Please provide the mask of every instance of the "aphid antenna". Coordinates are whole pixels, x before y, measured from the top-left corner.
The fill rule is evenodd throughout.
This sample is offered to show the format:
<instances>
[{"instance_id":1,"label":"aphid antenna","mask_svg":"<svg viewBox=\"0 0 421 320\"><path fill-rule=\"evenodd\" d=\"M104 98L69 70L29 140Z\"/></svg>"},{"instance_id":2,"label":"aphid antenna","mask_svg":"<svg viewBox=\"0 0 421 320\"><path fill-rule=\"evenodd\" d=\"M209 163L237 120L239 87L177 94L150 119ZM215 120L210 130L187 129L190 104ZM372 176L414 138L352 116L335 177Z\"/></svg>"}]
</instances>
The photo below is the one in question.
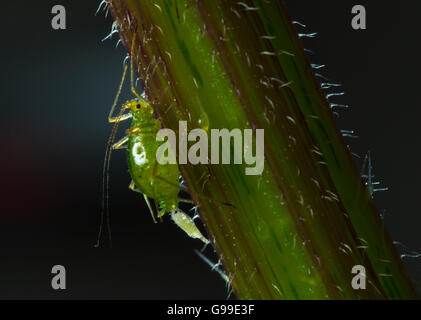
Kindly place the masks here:
<instances>
[{"instance_id":1,"label":"aphid antenna","mask_svg":"<svg viewBox=\"0 0 421 320\"><path fill-rule=\"evenodd\" d=\"M102 192L103 193L101 211L101 219L97 243L94 247L99 247L101 237L103 228L104 218L104 211L106 216L109 242L111 247L112 244L110 218L109 201L109 172L112 152L116 134L124 112L127 108L123 105L119 113L115 119L113 128L108 140L105 154L103 171ZM109 115L108 119L111 119L118 101L123 86L127 71L128 64L127 56L124 60L124 68L122 78L112 106ZM136 32L134 32L131 47L130 61L131 63L131 90L140 101L143 98L138 94L133 85L133 63L134 47L136 36Z\"/></svg>"},{"instance_id":2,"label":"aphid antenna","mask_svg":"<svg viewBox=\"0 0 421 320\"><path fill-rule=\"evenodd\" d=\"M119 113L116 121L113 127L107 143L106 152L104 158L103 172L102 189L101 217L100 226L98 234L98 238L95 247L99 247L103 229L104 220L104 216L106 214L108 235L110 246L112 245L109 206L109 171L111 159L112 150L112 146L114 142L116 133L120 122L119 120L122 116L126 108L122 107ZM124 82L127 70L127 64L125 59L123 74L122 78L120 82L119 87L112 106L110 112L109 119L113 113L118 101L119 96L121 92Z\"/></svg>"},{"instance_id":3,"label":"aphid antenna","mask_svg":"<svg viewBox=\"0 0 421 320\"><path fill-rule=\"evenodd\" d=\"M133 64L134 52L134 46L137 34L136 29L133 34L133 38L132 41L130 58L131 66L131 72L130 76L131 84L131 90L134 95L140 100L146 100L136 91L135 87L134 76Z\"/></svg>"}]
</instances>

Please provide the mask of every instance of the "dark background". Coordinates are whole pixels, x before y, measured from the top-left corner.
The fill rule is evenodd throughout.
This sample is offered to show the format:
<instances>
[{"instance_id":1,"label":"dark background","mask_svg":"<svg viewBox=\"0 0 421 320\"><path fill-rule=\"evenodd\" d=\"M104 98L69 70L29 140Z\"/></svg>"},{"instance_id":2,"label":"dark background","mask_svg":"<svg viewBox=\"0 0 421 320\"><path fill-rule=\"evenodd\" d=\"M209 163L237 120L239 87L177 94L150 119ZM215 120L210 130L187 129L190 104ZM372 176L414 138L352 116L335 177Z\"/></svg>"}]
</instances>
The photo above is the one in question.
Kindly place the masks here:
<instances>
[{"instance_id":1,"label":"dark background","mask_svg":"<svg viewBox=\"0 0 421 320\"><path fill-rule=\"evenodd\" d=\"M113 153L111 173L111 196L113 248L94 249L100 214L102 166L106 142L111 129L107 117L121 74L125 52L121 45L115 50L116 34L111 41L100 42L110 31L112 20L101 13L94 17L99 1L50 1L2 2L0 67L2 114L0 118L1 150L0 277L0 298L144 298L148 299L195 298L225 298L227 294L224 281L193 253L193 249L202 247L200 242L189 239L171 223L154 225L141 197L127 189L130 179L126 169L124 151ZM334 98L334 102L351 104L352 110L341 112L340 128L356 130L361 139L349 140L352 150L363 155L368 150L372 151L375 174L391 191L376 195L375 199L393 239L415 250L421 247L419 201L420 162L421 158L418 146L421 111L419 107L419 74L421 70L418 19L419 5L414 1L405 0L393 5L381 1L317 0L287 0L287 6L292 18L306 24L308 32L319 32L318 38L304 41L306 47L314 51L310 61L327 65L322 74L344 84L345 97ZM351 7L357 4L365 5L368 12L368 30L356 31L351 28ZM52 265L63 264L67 270L67 291L53 291L50 285ZM57 32L51 28L51 8L56 4L63 4L67 11L67 30ZM418 288L421 277L421 260L404 259L410 274ZM130 98L127 88L120 100ZM207 256L214 258L207 250Z\"/></svg>"}]
</instances>

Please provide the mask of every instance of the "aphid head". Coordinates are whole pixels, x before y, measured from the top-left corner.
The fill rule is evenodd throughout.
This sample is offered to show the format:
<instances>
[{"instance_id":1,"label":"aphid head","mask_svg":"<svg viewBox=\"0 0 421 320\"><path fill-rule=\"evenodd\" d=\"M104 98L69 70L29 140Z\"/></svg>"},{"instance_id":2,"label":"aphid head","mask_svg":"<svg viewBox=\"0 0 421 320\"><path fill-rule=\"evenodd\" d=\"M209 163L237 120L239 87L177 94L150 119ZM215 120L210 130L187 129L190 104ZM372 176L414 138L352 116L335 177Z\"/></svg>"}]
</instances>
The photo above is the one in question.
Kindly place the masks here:
<instances>
[{"instance_id":1,"label":"aphid head","mask_svg":"<svg viewBox=\"0 0 421 320\"><path fill-rule=\"evenodd\" d=\"M126 102L123 106L124 109L130 109L131 112L134 119L139 120L145 120L149 119L153 115L154 111L151 104L146 100L144 99L134 99Z\"/></svg>"}]
</instances>

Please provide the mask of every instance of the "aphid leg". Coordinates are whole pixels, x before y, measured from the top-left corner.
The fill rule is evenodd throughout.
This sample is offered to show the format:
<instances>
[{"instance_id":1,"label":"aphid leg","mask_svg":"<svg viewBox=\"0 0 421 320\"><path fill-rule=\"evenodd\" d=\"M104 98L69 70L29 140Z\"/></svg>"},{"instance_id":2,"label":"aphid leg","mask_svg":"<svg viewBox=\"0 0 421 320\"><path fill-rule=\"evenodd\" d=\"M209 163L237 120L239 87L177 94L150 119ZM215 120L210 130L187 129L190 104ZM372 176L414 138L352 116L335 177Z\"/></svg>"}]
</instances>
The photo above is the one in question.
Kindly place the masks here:
<instances>
[{"instance_id":1,"label":"aphid leg","mask_svg":"<svg viewBox=\"0 0 421 320\"><path fill-rule=\"evenodd\" d=\"M131 113L127 113L117 117L112 117L110 112L110 115L108 119L109 123L119 122L132 118L132 114Z\"/></svg>"},{"instance_id":2,"label":"aphid leg","mask_svg":"<svg viewBox=\"0 0 421 320\"><path fill-rule=\"evenodd\" d=\"M127 142L129 138L129 136L126 136L124 137L120 140L118 142L114 143L112 147L114 150L123 149L127 148L127 145L125 145Z\"/></svg>"},{"instance_id":3,"label":"aphid leg","mask_svg":"<svg viewBox=\"0 0 421 320\"><path fill-rule=\"evenodd\" d=\"M144 198L150 211L152 218L155 224L156 223L157 223L156 219L155 219L153 211L151 205L147 196L145 195L144 194Z\"/></svg>"},{"instance_id":4,"label":"aphid leg","mask_svg":"<svg viewBox=\"0 0 421 320\"><path fill-rule=\"evenodd\" d=\"M156 201L155 200L153 201L155 212L159 213L157 212L159 212L159 209L158 209ZM163 222L163 220L162 216L160 216L158 215L158 216L160 220L160 222Z\"/></svg>"},{"instance_id":5,"label":"aphid leg","mask_svg":"<svg viewBox=\"0 0 421 320\"><path fill-rule=\"evenodd\" d=\"M154 212L147 196L143 194L143 195L146 203L150 211L152 218L155 224L156 222L157 224L156 218L155 220ZM129 185L129 189L130 189L135 192L140 193L142 194L136 187L134 182L133 179Z\"/></svg>"}]
</instances>

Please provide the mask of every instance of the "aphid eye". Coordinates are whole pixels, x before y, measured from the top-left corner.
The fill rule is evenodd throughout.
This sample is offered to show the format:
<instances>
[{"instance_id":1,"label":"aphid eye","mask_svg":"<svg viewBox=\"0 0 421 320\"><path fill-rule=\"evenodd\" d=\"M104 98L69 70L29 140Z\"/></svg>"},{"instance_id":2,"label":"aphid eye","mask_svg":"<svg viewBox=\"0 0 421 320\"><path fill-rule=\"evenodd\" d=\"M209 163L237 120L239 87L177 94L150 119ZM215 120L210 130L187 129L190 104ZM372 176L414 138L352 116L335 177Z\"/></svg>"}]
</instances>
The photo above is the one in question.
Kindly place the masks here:
<instances>
[{"instance_id":1,"label":"aphid eye","mask_svg":"<svg viewBox=\"0 0 421 320\"><path fill-rule=\"evenodd\" d=\"M136 107L138 109L140 109L141 105L140 107L140 104L137 104Z\"/></svg>"}]
</instances>

